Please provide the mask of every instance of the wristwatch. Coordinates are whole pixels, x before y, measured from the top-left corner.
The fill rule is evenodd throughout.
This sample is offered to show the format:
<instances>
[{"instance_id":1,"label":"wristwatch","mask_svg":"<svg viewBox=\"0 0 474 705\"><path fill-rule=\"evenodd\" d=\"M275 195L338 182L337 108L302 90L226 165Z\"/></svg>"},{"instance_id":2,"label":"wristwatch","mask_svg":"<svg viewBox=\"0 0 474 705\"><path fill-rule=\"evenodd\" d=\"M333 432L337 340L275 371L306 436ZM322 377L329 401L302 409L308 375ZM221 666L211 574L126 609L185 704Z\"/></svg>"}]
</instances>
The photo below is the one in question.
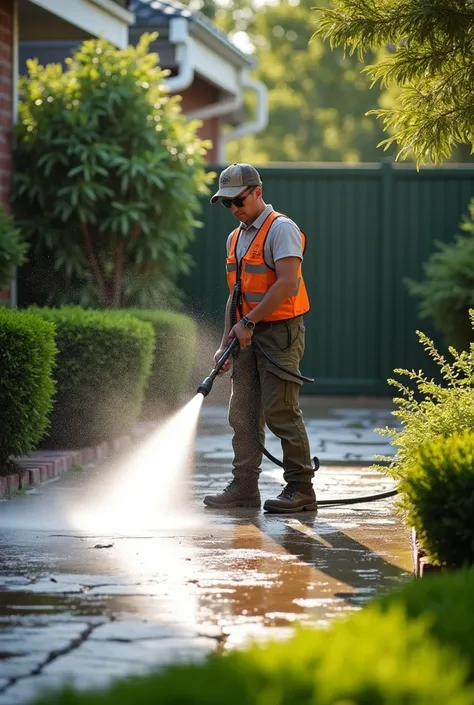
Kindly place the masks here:
<instances>
[{"instance_id":1,"label":"wristwatch","mask_svg":"<svg viewBox=\"0 0 474 705\"><path fill-rule=\"evenodd\" d=\"M242 319L244 326L247 330L253 330L255 327L255 323L246 316L245 315Z\"/></svg>"}]
</instances>

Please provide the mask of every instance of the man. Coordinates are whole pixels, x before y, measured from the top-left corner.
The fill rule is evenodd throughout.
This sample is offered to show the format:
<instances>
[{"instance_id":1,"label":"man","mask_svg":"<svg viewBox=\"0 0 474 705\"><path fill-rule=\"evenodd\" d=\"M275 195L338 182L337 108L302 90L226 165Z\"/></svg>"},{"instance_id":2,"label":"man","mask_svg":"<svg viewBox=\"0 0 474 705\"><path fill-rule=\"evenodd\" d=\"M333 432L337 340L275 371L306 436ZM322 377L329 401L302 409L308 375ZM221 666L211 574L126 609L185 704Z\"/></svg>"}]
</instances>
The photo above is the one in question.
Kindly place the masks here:
<instances>
[{"instance_id":1,"label":"man","mask_svg":"<svg viewBox=\"0 0 474 705\"><path fill-rule=\"evenodd\" d=\"M221 494L205 497L204 504L214 507L253 507L261 504L258 484L262 454L260 442L264 441L264 423L282 442L285 487L278 497L265 502L264 509L269 512L280 513L306 510L317 511L317 503L312 481L314 475L308 439L299 404L299 387L301 383L290 372L299 373L299 366L304 350L305 331L303 317L310 307L301 269L306 238L294 222L278 213L263 201L262 182L256 169L248 164L233 164L221 172L218 189L210 203L221 201L241 224L227 239L227 276L230 294L227 302L224 330L219 350L215 354L215 362L219 359L231 339L236 336L241 348L235 360L225 362L222 372L227 371L233 363L232 390L229 408L229 422L233 430L233 480ZM285 370L269 362L252 340L259 343L268 355Z\"/></svg>"}]
</instances>

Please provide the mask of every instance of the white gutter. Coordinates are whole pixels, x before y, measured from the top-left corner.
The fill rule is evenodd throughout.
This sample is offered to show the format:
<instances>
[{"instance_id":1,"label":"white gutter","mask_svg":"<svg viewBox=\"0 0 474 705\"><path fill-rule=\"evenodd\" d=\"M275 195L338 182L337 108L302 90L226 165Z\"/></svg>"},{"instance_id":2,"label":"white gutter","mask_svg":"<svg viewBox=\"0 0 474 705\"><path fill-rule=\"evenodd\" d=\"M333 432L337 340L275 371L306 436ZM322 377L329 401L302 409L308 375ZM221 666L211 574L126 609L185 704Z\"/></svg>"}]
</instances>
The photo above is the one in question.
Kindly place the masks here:
<instances>
[{"instance_id":1,"label":"white gutter","mask_svg":"<svg viewBox=\"0 0 474 705\"><path fill-rule=\"evenodd\" d=\"M179 68L178 74L165 80L165 84L171 93L180 93L190 87L194 79L194 69L191 45L191 40L189 34L188 22L186 18L182 17L179 17L170 19L169 26L169 41L176 46L176 52Z\"/></svg>"},{"instance_id":2,"label":"white gutter","mask_svg":"<svg viewBox=\"0 0 474 705\"><path fill-rule=\"evenodd\" d=\"M226 148L229 142L236 140L247 134L255 134L263 130L267 127L269 118L268 99L268 89L262 82L252 79L249 74L248 70L244 70L242 78L242 86L255 92L257 97L256 114L255 121L244 123L233 130L222 135L219 141L217 152L217 156L218 162L222 164L226 162Z\"/></svg>"},{"instance_id":3,"label":"white gutter","mask_svg":"<svg viewBox=\"0 0 474 705\"><path fill-rule=\"evenodd\" d=\"M243 105L243 94L240 90L237 95L231 98L226 97L226 98L222 100L187 113L185 117L189 120L205 120L223 116L232 113Z\"/></svg>"},{"instance_id":4,"label":"white gutter","mask_svg":"<svg viewBox=\"0 0 474 705\"><path fill-rule=\"evenodd\" d=\"M128 45L128 28L134 21L134 14L111 0L29 0L33 3L68 23L96 37L101 36L119 48L126 49Z\"/></svg>"},{"instance_id":5,"label":"white gutter","mask_svg":"<svg viewBox=\"0 0 474 705\"><path fill-rule=\"evenodd\" d=\"M99 7L103 9L111 15L116 17L122 20L125 24L129 26L133 24L135 20L134 13L119 5L111 0L88 0Z\"/></svg>"}]
</instances>

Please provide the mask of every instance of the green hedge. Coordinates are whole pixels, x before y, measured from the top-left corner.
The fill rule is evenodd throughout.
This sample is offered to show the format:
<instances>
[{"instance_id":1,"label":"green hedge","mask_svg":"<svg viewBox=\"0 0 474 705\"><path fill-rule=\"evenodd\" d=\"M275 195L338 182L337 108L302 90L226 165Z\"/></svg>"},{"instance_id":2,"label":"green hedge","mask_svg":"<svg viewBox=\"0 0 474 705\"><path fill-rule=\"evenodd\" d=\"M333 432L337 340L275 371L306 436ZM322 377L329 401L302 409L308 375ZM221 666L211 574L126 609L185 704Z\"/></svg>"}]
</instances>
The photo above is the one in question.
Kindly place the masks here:
<instances>
[{"instance_id":1,"label":"green hedge","mask_svg":"<svg viewBox=\"0 0 474 705\"><path fill-rule=\"evenodd\" d=\"M392 610L394 606L402 605L410 619L424 618L429 627L431 635L444 645L455 649L468 665L470 681L474 683L474 611L473 607L474 585L474 567L428 577L409 583L400 590L379 599L378 604L383 610Z\"/></svg>"},{"instance_id":2,"label":"green hedge","mask_svg":"<svg viewBox=\"0 0 474 705\"><path fill-rule=\"evenodd\" d=\"M27 313L0 307L0 471L5 471L9 456L20 456L28 453L39 443L47 428L54 390L52 371L57 351L55 341L54 325Z\"/></svg>"},{"instance_id":3,"label":"green hedge","mask_svg":"<svg viewBox=\"0 0 474 705\"><path fill-rule=\"evenodd\" d=\"M446 437L441 436L422 445L399 485L401 496L401 505L405 512L409 524L415 528L418 539L431 561L442 566L453 568L474 564L474 433L465 431Z\"/></svg>"},{"instance_id":4,"label":"green hedge","mask_svg":"<svg viewBox=\"0 0 474 705\"><path fill-rule=\"evenodd\" d=\"M164 406L173 409L179 405L181 398L189 383L196 349L197 329L195 322L187 315L169 311L157 311L141 309L126 309L126 311L142 320L149 322L154 327L156 344L152 372L148 382L144 404L143 415L151 417L161 410Z\"/></svg>"},{"instance_id":5,"label":"green hedge","mask_svg":"<svg viewBox=\"0 0 474 705\"><path fill-rule=\"evenodd\" d=\"M126 314L113 311L84 310L77 307L65 307L60 309L36 308L29 309L46 320L54 322L56 329L56 340L59 351L56 373L57 387L57 396L51 420L51 432L44 445L51 448L57 447L68 448L87 446L111 439L130 432L139 417L145 387L151 368L154 346L154 333L150 325Z\"/></svg>"},{"instance_id":6,"label":"green hedge","mask_svg":"<svg viewBox=\"0 0 474 705\"><path fill-rule=\"evenodd\" d=\"M341 621L334 622L328 630L302 630L287 642L269 644L223 655L214 654L201 665L178 665L149 676L130 678L114 685L104 692L76 693L70 690L44 696L34 701L37 705L196 705L471 705L474 701L474 691L467 683L467 666L458 654L438 643L429 633L424 620L408 620L403 605L394 605L388 608L370 607ZM467 595L463 594L465 609Z\"/></svg>"}]
</instances>

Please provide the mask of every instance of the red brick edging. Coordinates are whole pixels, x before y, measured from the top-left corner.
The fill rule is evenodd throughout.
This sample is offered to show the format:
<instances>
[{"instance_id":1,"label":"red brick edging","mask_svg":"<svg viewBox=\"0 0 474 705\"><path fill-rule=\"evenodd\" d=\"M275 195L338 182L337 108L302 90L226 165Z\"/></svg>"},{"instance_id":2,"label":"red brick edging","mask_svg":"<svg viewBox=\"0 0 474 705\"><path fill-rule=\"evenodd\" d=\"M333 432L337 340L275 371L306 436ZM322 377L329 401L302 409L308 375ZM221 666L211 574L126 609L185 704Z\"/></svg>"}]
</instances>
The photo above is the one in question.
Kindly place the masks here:
<instances>
[{"instance_id":1,"label":"red brick edging","mask_svg":"<svg viewBox=\"0 0 474 705\"><path fill-rule=\"evenodd\" d=\"M105 460L113 454L128 450L133 444L133 436L124 436L109 442L103 442L93 447L88 447L77 450L37 450L27 456L11 459L22 469L17 473L7 476L0 476L0 497L9 495L13 492L34 485L40 484L58 477L68 471L75 465L82 465L92 462Z\"/></svg>"}]
</instances>

